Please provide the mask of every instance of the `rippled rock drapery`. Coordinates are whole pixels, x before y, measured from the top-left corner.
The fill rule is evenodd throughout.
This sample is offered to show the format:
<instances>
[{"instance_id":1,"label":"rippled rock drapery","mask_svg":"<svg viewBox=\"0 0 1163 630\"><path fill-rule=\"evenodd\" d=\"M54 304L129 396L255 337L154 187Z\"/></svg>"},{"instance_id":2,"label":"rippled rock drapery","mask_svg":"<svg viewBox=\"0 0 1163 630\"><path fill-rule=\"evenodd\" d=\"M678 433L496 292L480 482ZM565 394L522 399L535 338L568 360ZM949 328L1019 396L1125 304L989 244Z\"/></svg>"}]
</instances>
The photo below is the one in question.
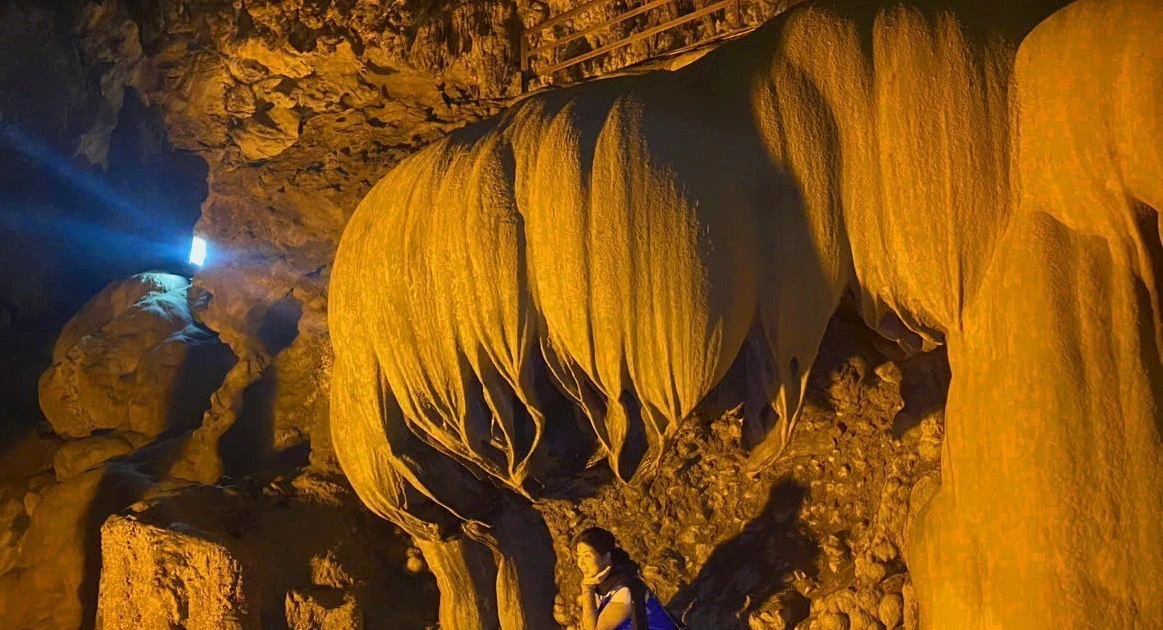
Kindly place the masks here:
<instances>
[{"instance_id":1,"label":"rippled rock drapery","mask_svg":"<svg viewBox=\"0 0 1163 630\"><path fill-rule=\"evenodd\" d=\"M872 479L893 468L882 503L905 513L901 495L914 482L907 518L920 519L922 535L896 542L919 578L916 590L897 572L900 558L874 534L820 538L824 556L874 587L843 587L836 594L813 596L812 613L818 624L869 624L872 617L889 626L900 594L900 617L915 621L912 607L918 594L954 608L962 591L934 594L924 586L948 578L943 572L962 559L991 548L999 532L1019 531L969 582L968 607L979 583L995 584L989 600L998 605L1059 597L1035 591L1052 577L1071 576L1063 581L1072 592L1100 591L1116 602L1147 603L1135 585L1157 582L1147 569L1135 580L1092 567L1109 565L1064 559L1067 567L1050 577L1036 567L1017 587L999 577L1029 568L1015 565L1046 540L1071 558L1117 557L1122 567L1149 567L1158 554L1155 535L1094 550L1105 541L1130 539L1126 528L1076 544L1098 522L1129 527L1134 518L1150 534L1151 519L1120 513L1121 506L1157 504L1158 479L1140 471L1159 470L1148 447L1155 437L1142 411L1150 408L1152 380L1129 366L1153 364L1134 350L1148 345L1141 339L1117 336L1104 363L1092 341L1131 329L1130 320L1150 322L1147 309L1128 317L1128 306L1158 302L1147 262L1154 259L1150 208L1158 208L1156 145L1141 140L1157 136L1155 90L1129 87L1135 80L1149 86L1158 70L1147 47L1151 33L1132 35L1124 28L1127 19L1094 12L1072 19L1064 17L1036 32L1018 91L1004 92L1011 54L976 36L980 24L999 23L1013 42L1038 20L996 16L973 7L958 26L923 12L882 15L879 27L867 12L846 14L863 27L802 11L785 28L792 36L780 41L778 89L750 93L732 82L730 71L711 84L690 78L713 65L691 67L684 76L694 88L672 98L695 113L669 122L649 95L629 98L618 109L633 113L636 99L649 104L645 137L652 127L710 122L691 143L708 156L720 155L716 169L730 162L717 152L727 93L741 95L732 117L780 129L763 149L793 175L777 190L756 197L777 198L794 189L809 207L838 212L844 219L815 231L810 256L826 250L834 235L842 244L832 252L842 261L851 252L869 323L915 349L944 341L958 366L984 366L976 372L979 381L959 370L949 409L950 439L946 468L973 477L973 492L951 492L953 475L928 514L911 514L933 492L933 477L913 478L904 458L887 464L847 452L868 444L846 440L851 418L837 421L835 427L806 432L811 452L824 455L798 462L821 476L799 476L823 497L837 497L863 461ZM211 265L195 281L209 308L200 314L242 360L199 441L192 444L191 476L216 482L226 472L244 474L267 465L269 452L299 452L309 440L313 460L327 466L325 412L331 368L324 315L332 253L348 214L384 170L421 145L493 110L514 92L514 33L546 7L536 4L464 3L431 11L428 3L359 4L352 12L337 3L247 2L152 2L148 7L88 2L79 31L86 41L80 59L97 60L106 107L84 140L81 153L99 164L118 129L109 124L142 100L163 111L173 141L209 161L211 190L198 231L212 241ZM524 316L528 329L537 329L531 363L495 352L458 369L476 374L500 367L501 376L525 375L512 389L535 393L545 420L521 411L528 401L511 396L511 432L474 423L462 443L456 433L443 424L394 435L405 439L399 452L423 454L421 472L432 462L454 491L436 487L429 498L413 491L431 479L411 479L385 468L377 481L387 492L386 510L419 533L419 544L448 588L463 588L464 598L445 598L446 615L473 615L482 625L516 618L508 614L523 603L506 596L532 597L531 611L548 619L555 572L551 551L576 529L570 519L546 516L544 527L520 495L549 496L535 505L542 515L560 488L551 482L574 479L594 449L622 450L613 462L623 476L645 476L667 443L686 449L681 458L659 461L664 470L703 488L704 477L680 471L741 464L731 448L771 434L765 453L775 453L788 444L785 417L773 432L771 418L755 403L774 396L766 390L778 373L764 372L763 343L744 343L742 355L707 361L712 376L733 358L754 379L745 420L729 414L710 420L710 433L728 447L708 448L680 433L692 422L674 423L712 379L688 373L696 394L647 390L647 398L663 401L665 422L639 423L653 411L640 405L636 392L614 407L625 410L628 430L620 443L618 414L607 423L603 397L585 389L590 381L614 390L625 377L602 367L615 363L608 355L599 361L564 361L555 372L589 411L579 424L551 381L554 373L543 359L559 351L572 360L585 353L586 335L554 323L563 333L547 353L541 350L541 320ZM76 518L82 504L94 505L90 485L104 472L119 471L109 489L128 483L119 502L152 484L117 463L138 433L95 436L57 448L54 438L34 477L4 487L0 516L8 526L0 566L17 570L0 578L7 599L28 606L0 609L0 617L15 627L43 623L47 627L86 620L73 587L79 581L85 607L95 602L83 554L71 536L81 539L124 503L108 502ZM266 598L268 615L318 620L322 616L348 619L347 596L355 591L341 583L326 586L307 581ZM611 513L627 496L642 498L643 515L654 505L685 506L695 494L690 487L660 496L661 487L610 492L583 503L583 514L618 525L644 558L651 551ZM1040 504L1048 479L1065 480L1065 499L1050 506L1048 518L1082 524L1078 535L1047 528L1046 520L993 523L993 513L980 510L998 496L1007 506ZM1081 52L1126 45L1105 58L1130 62L1079 74L1082 84L1060 89L1065 71L1100 62L1088 57L1074 65L1035 59L1060 51L1055 39L1088 42L1088 31L1102 44L1079 46ZM714 550L681 540L650 558L662 567L652 583L664 585L702 571L679 563L708 561ZM1000 190L1012 155L1007 138L982 132L1005 127L1008 109L997 104L1020 92L1022 127L1036 133L1014 138L1022 157L1021 182L1014 190ZM1090 280L1034 277L1039 269L1071 269L1074 254L1084 250L1097 278L1123 277L1134 266L1130 288L1113 283L1092 285L1076 305L1066 288ZM1074 444L1126 445L1125 467L1095 483L1119 500L1072 492L1083 477L1078 471L1112 471L1109 457L1091 451L1075 458ZM724 518L752 518L746 510L731 508L737 497L712 481L699 512ZM652 258L629 251L583 255L561 247L570 264L637 263ZM486 348L511 347L508 334L478 334L478 321L458 322L459 343L482 339ZM1008 209L1021 218L1007 224L1025 226L1003 233L1005 214L958 213L956 221L934 220L976 205L988 209L1006 205L1001 199L1020 199ZM510 166L494 149L480 144L481 168L473 180L487 187L489 176ZM829 519L867 505L808 502L805 519ZM649 172L670 149L653 139L629 173ZM989 271L976 254L991 254L999 242L1015 251L1059 244L1057 249L995 257ZM466 399L493 401L501 418L506 407L505 389L476 392L470 379ZM735 45L733 71L753 67L757 43ZM810 285L780 288L775 296L792 295L776 312L801 304L801 298L816 294ZM752 609L752 624L773 624L781 614L776 601ZM873 376L855 364L850 368L879 391L895 378L890 371ZM1048 427L1040 420L1046 405L1067 405L1058 415L1075 420ZM433 432L453 442L430 449L411 440ZM691 611L729 625L732 617L714 607ZM1114 606L1102 615L1117 625L1133 606ZM1106 407L1077 393L1115 392ZM775 270L804 268L804 255L789 255L790 264L771 265ZM493 477L483 483L464 477L462 464ZM1079 172L1117 183L1105 194ZM797 323L776 321L812 347L813 335L802 335ZM617 337L607 320L591 327L603 339ZM1042 472L1011 463L1032 457L1047 464ZM1006 458L969 458L1001 444ZM634 129L633 116L611 121L610 130ZM1139 221L1095 226L1101 217L1118 216ZM1065 119L1081 121L1068 137L1058 132ZM439 361L417 362L440 375L448 367ZM10 544L21 539L32 520L34 543ZM664 173L657 179L682 183L685 173ZM719 582L703 579L696 591L714 591ZM1042 324L1050 312L1079 314ZM218 447L235 454L234 461L218 461ZM809 367L796 350L796 369L806 375ZM1067 35L1053 34L1078 23L1090 24ZM1115 304L1105 315L1085 304ZM1046 106L1047 93L1062 100L1062 107ZM598 146L593 136L577 140L578 146ZM959 46L960 28L971 33L965 47ZM939 122L928 113L939 110L952 116ZM524 233L502 221L500 233ZM668 345L641 350L666 356ZM719 536L730 529L721 522L710 528ZM973 497L974 505L959 504L952 496ZM1 310L19 315L21 308L0 303ZM454 137L453 143L470 142L473 132ZM1034 392L1031 396L999 396L998 392ZM1088 110L1095 102L1119 112ZM627 344L630 359L644 346ZM644 366L672 368L669 359ZM1149 13L1135 18L1150 30ZM48 118L68 108L44 108ZM1103 255L1102 243L1122 243ZM1023 610L1001 610L997 615L1023 615ZM1085 424L1095 417L1122 422ZM1085 388L1060 385L1080 378ZM1098 7L1128 6L1117 2L1089 4ZM480 408L464 417L481 421ZM711 97L693 96L711 85ZM1071 327L1079 326L1078 341L1071 340ZM441 460L451 450L457 465ZM1043 219L1056 216L1065 229ZM465 208L480 201L457 199ZM569 5L551 2L554 13ZM1079 163L1063 167L1064 155ZM1140 605L1144 620L1154 613ZM976 99L976 88L992 96ZM529 259L511 266L531 268ZM768 548L754 556L769 560ZM576 113L578 120L590 120L587 112Z\"/></svg>"},{"instance_id":2,"label":"rippled rock drapery","mask_svg":"<svg viewBox=\"0 0 1163 630\"><path fill-rule=\"evenodd\" d=\"M1163 625L1163 611L1150 592L1163 570L1158 431L1160 303L1156 287L1160 155L1135 139L1157 135L1160 117L1158 64L1159 8L1149 2L1082 0L1056 14L1025 38L1047 10L1034 5L991 24L972 8L953 14L894 6L873 12L841 7L804 7L679 72L615 80L526 100L503 117L455 135L394 169L366 199L345 231L332 281L331 332L337 355L331 424L339 459L365 503L428 542L448 605L443 622L461 627L550 627L541 590L545 568L507 542L527 479L539 477L538 451L569 420L548 421L536 378L547 373L584 410L616 473L630 479L643 452L647 472L676 427L746 347L757 389L779 404L780 422L755 454L760 465L784 447L823 328L846 287L855 292L868 325L916 350L947 343L952 371L943 485L910 537L910 559L925 626L945 628ZM488 598L490 570L470 566L477 552L454 534L461 528L495 556L497 614ZM1079 40L1104 56L1054 61ZM512 489L500 501L484 476Z\"/></svg>"},{"instance_id":3,"label":"rippled rock drapery","mask_svg":"<svg viewBox=\"0 0 1163 630\"><path fill-rule=\"evenodd\" d=\"M443 3L410 0L406 2L246 2L168 0L142 9L115 0L86 4L77 27L87 57L106 62L100 81L108 113L123 105L122 90L130 86L162 113L171 143L201 156L209 164L209 191L196 232L211 241L210 263L195 277L195 286L213 296L199 319L215 330L239 357L263 365L248 378L277 382L274 355L284 350L263 344L263 326L288 299L300 303L304 318L322 320L325 314L327 273L344 224L358 202L388 167L452 130L493 113L522 93L517 43L521 29L572 5L508 0ZM273 387L279 409L315 408L276 437L275 452L323 439L309 434L310 424L326 421L326 396L309 396L303 388ZM331 352L325 333L300 336L283 361L327 387ZM667 42L651 39L614 53L614 62L644 58ZM788 4L764 1L749 7L749 21L755 24ZM598 17L611 17L617 6L598 6L573 22L572 28L582 28ZM601 46L604 35L573 42L572 46ZM216 467L200 463L192 475L209 478ZM108 136L107 126L91 131L93 140ZM698 22L710 27L723 21L719 15Z\"/></svg>"}]
</instances>

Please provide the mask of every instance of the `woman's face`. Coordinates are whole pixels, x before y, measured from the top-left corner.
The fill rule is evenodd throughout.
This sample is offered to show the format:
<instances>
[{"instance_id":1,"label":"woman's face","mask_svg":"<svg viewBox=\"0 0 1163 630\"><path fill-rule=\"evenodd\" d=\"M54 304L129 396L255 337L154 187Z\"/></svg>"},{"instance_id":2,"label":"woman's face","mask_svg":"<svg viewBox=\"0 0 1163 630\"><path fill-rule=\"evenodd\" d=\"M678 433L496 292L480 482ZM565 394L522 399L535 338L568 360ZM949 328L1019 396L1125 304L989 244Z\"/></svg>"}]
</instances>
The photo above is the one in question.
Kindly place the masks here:
<instances>
[{"instance_id":1,"label":"woman's face","mask_svg":"<svg viewBox=\"0 0 1163 630\"><path fill-rule=\"evenodd\" d=\"M577 554L577 564L583 575L588 577L595 576L610 565L610 553L600 554L586 543L578 543L576 550Z\"/></svg>"}]
</instances>

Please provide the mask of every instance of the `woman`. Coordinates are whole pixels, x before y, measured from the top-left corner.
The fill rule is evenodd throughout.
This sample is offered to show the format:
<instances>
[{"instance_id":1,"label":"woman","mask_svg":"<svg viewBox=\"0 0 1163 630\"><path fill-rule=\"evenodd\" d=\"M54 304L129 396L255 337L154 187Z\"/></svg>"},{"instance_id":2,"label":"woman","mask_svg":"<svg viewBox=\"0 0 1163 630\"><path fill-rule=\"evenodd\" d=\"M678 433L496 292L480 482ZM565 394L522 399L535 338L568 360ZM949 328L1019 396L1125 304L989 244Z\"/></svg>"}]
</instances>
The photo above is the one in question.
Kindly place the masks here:
<instances>
[{"instance_id":1,"label":"woman","mask_svg":"<svg viewBox=\"0 0 1163 630\"><path fill-rule=\"evenodd\" d=\"M618 545L614 535L604 529L595 527L584 530L573 542L577 553L577 563L582 573L582 590L578 600L582 608L582 630L678 630L679 626L674 622L660 602L638 575L638 567Z\"/></svg>"}]
</instances>

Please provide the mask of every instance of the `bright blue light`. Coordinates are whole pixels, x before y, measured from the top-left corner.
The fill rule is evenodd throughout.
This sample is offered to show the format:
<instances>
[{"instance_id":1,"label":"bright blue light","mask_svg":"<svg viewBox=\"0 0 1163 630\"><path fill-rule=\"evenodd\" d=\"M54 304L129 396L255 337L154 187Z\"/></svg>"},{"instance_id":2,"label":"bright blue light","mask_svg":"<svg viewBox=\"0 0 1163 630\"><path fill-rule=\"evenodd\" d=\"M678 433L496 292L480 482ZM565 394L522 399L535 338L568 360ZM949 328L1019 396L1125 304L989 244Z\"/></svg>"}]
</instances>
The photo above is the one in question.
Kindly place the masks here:
<instances>
[{"instance_id":1,"label":"bright blue light","mask_svg":"<svg viewBox=\"0 0 1163 630\"><path fill-rule=\"evenodd\" d=\"M200 267L204 264L207 251L206 241L199 237L193 237L192 245L189 256L189 262L194 265Z\"/></svg>"}]
</instances>

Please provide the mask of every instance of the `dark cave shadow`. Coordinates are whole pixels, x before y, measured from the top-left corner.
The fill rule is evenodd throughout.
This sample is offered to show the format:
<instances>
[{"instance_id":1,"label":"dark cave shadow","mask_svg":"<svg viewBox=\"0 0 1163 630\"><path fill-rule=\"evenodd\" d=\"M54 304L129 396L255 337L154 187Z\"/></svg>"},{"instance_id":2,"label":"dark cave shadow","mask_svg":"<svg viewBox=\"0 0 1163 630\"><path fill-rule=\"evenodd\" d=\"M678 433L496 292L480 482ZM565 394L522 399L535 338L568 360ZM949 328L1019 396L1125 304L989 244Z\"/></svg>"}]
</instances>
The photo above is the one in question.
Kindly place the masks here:
<instances>
[{"instance_id":1,"label":"dark cave shadow","mask_svg":"<svg viewBox=\"0 0 1163 630\"><path fill-rule=\"evenodd\" d=\"M210 342L209 338L193 344L177 378L177 385L171 393L166 431L138 449L122 457L111 459L99 469L103 473L84 516L83 571L78 593L83 609L82 630L94 628L96 623L101 567L101 527L110 516L120 513L154 489L180 459L189 434L201 425L205 412L210 408L212 395L221 388L230 369L238 359L224 344ZM228 471L257 469L274 461L265 455L258 445L270 445L273 432L273 387L276 373L272 365L244 394L244 411L231 429L239 428L228 441L225 435L218 445ZM259 410L257 422L246 412Z\"/></svg>"},{"instance_id":2,"label":"dark cave shadow","mask_svg":"<svg viewBox=\"0 0 1163 630\"><path fill-rule=\"evenodd\" d=\"M892 429L895 438L899 438L919 424L930 413L945 409L951 377L947 348L942 346L932 351L909 358L900 363L902 376L900 391L904 405L894 419Z\"/></svg>"},{"instance_id":3,"label":"dark cave shadow","mask_svg":"<svg viewBox=\"0 0 1163 630\"><path fill-rule=\"evenodd\" d=\"M223 468L223 475L231 477L242 477L265 468L273 458L275 410L274 406L278 385L278 367L274 363L266 367L259 378L248 386L243 393L242 408L234 422L218 440L217 449Z\"/></svg>"},{"instance_id":4,"label":"dark cave shadow","mask_svg":"<svg viewBox=\"0 0 1163 630\"><path fill-rule=\"evenodd\" d=\"M819 548L815 541L800 532L796 526L796 521L807 495L807 489L793 480L785 479L773 484L766 504L760 514L747 523L739 534L718 546L706 561L693 581L682 588L670 601L668 608L678 614L693 630L710 629L748 629L748 616L784 587L784 580L797 570L814 576ZM784 603L789 628L808 616L808 600L802 596Z\"/></svg>"},{"instance_id":5,"label":"dark cave shadow","mask_svg":"<svg viewBox=\"0 0 1163 630\"><path fill-rule=\"evenodd\" d=\"M83 564L82 579L77 591L82 607L82 621L81 630L91 630L96 627L99 587L102 563L101 552L101 527L110 516L123 512L126 508L144 497L151 489L155 488L160 475L174 464L181 452L181 440L171 439L159 439L130 454L108 461L100 468L102 475L83 518Z\"/></svg>"},{"instance_id":6,"label":"dark cave shadow","mask_svg":"<svg viewBox=\"0 0 1163 630\"><path fill-rule=\"evenodd\" d=\"M527 489L540 499L560 499L576 501L595 496L601 487L614 481L614 476L604 459L588 469L586 464L601 446L580 406L571 400L550 375L548 366L540 352L535 352L532 357L537 363L534 370L534 385L545 416L546 429L539 449L541 453L536 478ZM527 414L518 400L513 405L524 420Z\"/></svg>"},{"instance_id":7,"label":"dark cave shadow","mask_svg":"<svg viewBox=\"0 0 1163 630\"><path fill-rule=\"evenodd\" d=\"M1141 200L1136 200L1136 228L1147 253L1148 264L1153 274L1153 286L1148 286L1144 280L1138 279L1133 282L1136 301L1147 313L1154 312L1159 314L1161 306L1152 295L1156 296L1163 295L1163 250L1163 224L1158 210ZM1148 374L1155 400L1163 400L1163 364L1161 350L1157 345L1152 317L1142 315L1139 319L1139 335L1143 341L1140 351L1140 358ZM1157 435L1163 436L1163 409L1156 408L1154 418Z\"/></svg>"},{"instance_id":8,"label":"dark cave shadow","mask_svg":"<svg viewBox=\"0 0 1163 630\"><path fill-rule=\"evenodd\" d=\"M171 393L168 409L167 430L159 438L175 437L200 426L206 411L210 408L212 395L221 388L229 371L237 362L237 356L222 342L212 343L208 340L199 340L192 343L177 377L177 385ZM216 334L209 338L218 341Z\"/></svg>"},{"instance_id":9,"label":"dark cave shadow","mask_svg":"<svg viewBox=\"0 0 1163 630\"><path fill-rule=\"evenodd\" d=\"M947 348L942 345L931 351L912 354L902 349L895 341L880 334L866 323L859 313L853 296L846 294L829 322L816 359L810 369L809 382L805 392L805 402L829 415L842 412L827 394L836 371L850 369L848 362L854 358L861 358L865 366L863 373L856 376L856 385L867 385L878 378L874 372L877 367L889 361L896 363L900 370L900 396L904 404L893 420L893 433L898 439L931 413L945 408L951 376Z\"/></svg>"},{"instance_id":10,"label":"dark cave shadow","mask_svg":"<svg viewBox=\"0 0 1163 630\"><path fill-rule=\"evenodd\" d=\"M260 376L245 389L239 415L218 441L217 448L225 476L242 477L262 470L283 471L307 464L310 447L306 441L286 449L275 451L275 405L280 387L287 386L279 380L279 364L273 360L263 370ZM301 301L288 295L262 312L256 335L270 357L275 357L291 346L298 337L298 327L303 311Z\"/></svg>"},{"instance_id":11,"label":"dark cave shadow","mask_svg":"<svg viewBox=\"0 0 1163 630\"><path fill-rule=\"evenodd\" d=\"M875 366L890 359L895 343L881 336L864 322L852 297L846 293L830 320L823 336L817 357L812 367L805 393L805 402L829 414L835 414L841 411L827 394L835 371L845 369L851 360L858 357L862 359L867 367L864 374L859 375L858 384L874 377L872 373Z\"/></svg>"}]
</instances>

